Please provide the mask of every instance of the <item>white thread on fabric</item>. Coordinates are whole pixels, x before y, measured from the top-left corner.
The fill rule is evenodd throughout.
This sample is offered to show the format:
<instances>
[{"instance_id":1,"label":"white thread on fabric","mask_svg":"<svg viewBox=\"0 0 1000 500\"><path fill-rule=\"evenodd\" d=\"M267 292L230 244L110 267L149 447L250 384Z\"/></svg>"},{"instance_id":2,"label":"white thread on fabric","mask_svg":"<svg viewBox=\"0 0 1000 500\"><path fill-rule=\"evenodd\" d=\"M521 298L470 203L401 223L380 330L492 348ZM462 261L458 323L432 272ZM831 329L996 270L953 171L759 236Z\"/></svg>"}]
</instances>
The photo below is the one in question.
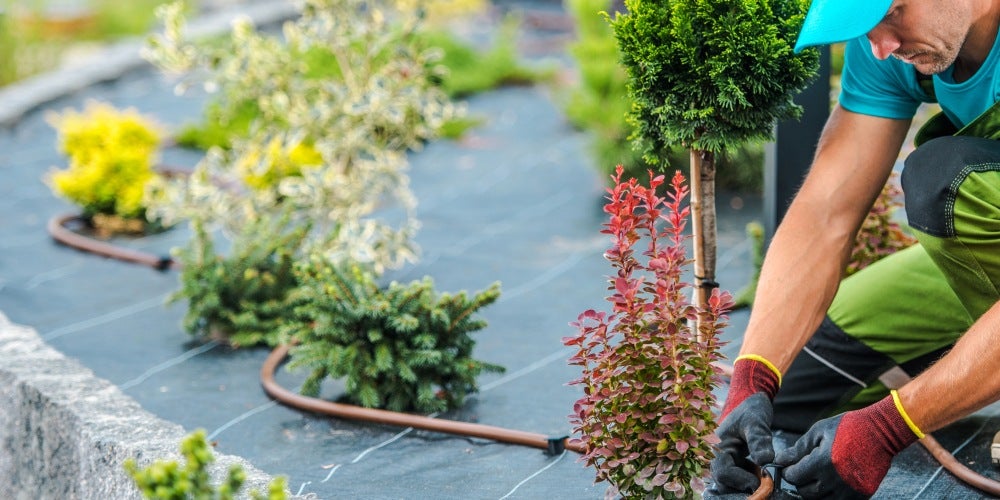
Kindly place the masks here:
<instances>
[{"instance_id":1,"label":"white thread on fabric","mask_svg":"<svg viewBox=\"0 0 1000 500\"><path fill-rule=\"evenodd\" d=\"M187 351L182 354L155 366L149 369L139 376L133 379L119 385L119 388L123 391L140 384L154 375L167 369L182 363L194 357L210 350L219 345L219 341L211 341L203 345Z\"/></svg>"},{"instance_id":2,"label":"white thread on fabric","mask_svg":"<svg viewBox=\"0 0 1000 500\"><path fill-rule=\"evenodd\" d=\"M221 433L236 424L256 414L269 409L277 405L278 404L277 400L272 400L267 403L258 406L250 410L231 420L217 429L207 436L206 440L211 441Z\"/></svg>"},{"instance_id":3,"label":"white thread on fabric","mask_svg":"<svg viewBox=\"0 0 1000 500\"><path fill-rule=\"evenodd\" d=\"M143 311L162 305L165 301L169 294L165 294L110 312L106 314L68 325L51 331L41 336L43 340L50 340L91 327L110 322Z\"/></svg>"},{"instance_id":4,"label":"white thread on fabric","mask_svg":"<svg viewBox=\"0 0 1000 500\"><path fill-rule=\"evenodd\" d=\"M547 465L529 476L520 482L512 488L509 492L498 500L505 500L518 490L522 486L535 477L539 475L559 462L568 452L564 450L553 462Z\"/></svg>"},{"instance_id":5,"label":"white thread on fabric","mask_svg":"<svg viewBox=\"0 0 1000 500\"><path fill-rule=\"evenodd\" d=\"M593 251L577 251L570 255L560 263L548 269L531 280L503 293L502 299L511 299L538 288L571 269L585 257L593 254Z\"/></svg>"},{"instance_id":6,"label":"white thread on fabric","mask_svg":"<svg viewBox=\"0 0 1000 500\"><path fill-rule=\"evenodd\" d=\"M562 349L551 354L527 366L487 384L480 387L479 392L483 392L491 390L499 386L512 381L549 364L555 361L568 359L573 349Z\"/></svg>"}]
</instances>

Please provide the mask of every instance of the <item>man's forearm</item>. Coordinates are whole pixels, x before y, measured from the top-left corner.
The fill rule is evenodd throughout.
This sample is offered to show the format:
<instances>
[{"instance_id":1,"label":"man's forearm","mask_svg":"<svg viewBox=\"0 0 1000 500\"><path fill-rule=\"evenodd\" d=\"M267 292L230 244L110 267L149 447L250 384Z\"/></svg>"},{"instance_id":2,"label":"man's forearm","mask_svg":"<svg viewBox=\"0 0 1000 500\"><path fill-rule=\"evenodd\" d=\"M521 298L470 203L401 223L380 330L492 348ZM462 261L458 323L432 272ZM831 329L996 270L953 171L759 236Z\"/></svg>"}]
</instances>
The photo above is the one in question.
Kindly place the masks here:
<instances>
[{"instance_id":1,"label":"man's forearm","mask_svg":"<svg viewBox=\"0 0 1000 500\"><path fill-rule=\"evenodd\" d=\"M816 156L808 176L776 232L765 260L741 354L756 354L768 359L782 374L786 371L799 351L821 322L839 286L857 231L887 179L909 127L909 121L878 118L856 114L835 106L819 143Z\"/></svg>"},{"instance_id":2,"label":"man's forearm","mask_svg":"<svg viewBox=\"0 0 1000 500\"><path fill-rule=\"evenodd\" d=\"M844 234L837 234L828 230L815 230L823 224L822 216L809 207L796 207L800 210L790 210L773 240L763 266L750 320L740 354L758 354L771 362L784 374L797 354L820 323L836 292L848 254L850 239Z\"/></svg>"},{"instance_id":3,"label":"man's forearm","mask_svg":"<svg viewBox=\"0 0 1000 500\"><path fill-rule=\"evenodd\" d=\"M997 303L980 318L944 357L900 390L899 395L903 407L919 429L925 433L939 429L1000 399L1000 377L996 374L1000 361L1000 303Z\"/></svg>"}]
</instances>

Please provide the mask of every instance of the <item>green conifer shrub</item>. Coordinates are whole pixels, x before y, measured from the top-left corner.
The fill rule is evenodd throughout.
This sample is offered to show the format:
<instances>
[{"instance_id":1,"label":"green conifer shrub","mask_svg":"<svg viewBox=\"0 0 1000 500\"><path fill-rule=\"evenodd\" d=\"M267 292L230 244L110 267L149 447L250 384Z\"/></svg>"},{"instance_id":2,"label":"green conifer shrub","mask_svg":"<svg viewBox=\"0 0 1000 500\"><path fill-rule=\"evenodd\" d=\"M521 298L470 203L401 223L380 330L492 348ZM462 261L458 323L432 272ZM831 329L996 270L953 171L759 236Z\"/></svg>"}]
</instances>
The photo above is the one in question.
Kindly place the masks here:
<instances>
[{"instance_id":1,"label":"green conifer shrub","mask_svg":"<svg viewBox=\"0 0 1000 500\"><path fill-rule=\"evenodd\" d=\"M301 285L292 292L289 298L293 305L281 336L296 339L298 343L291 348L289 369L304 368L311 372L301 388L304 394L317 396L322 381L328 377L345 379L345 401L362 406L397 411L437 412L460 406L467 395L477 390L476 377L483 372L502 372L504 367L473 359L474 340L468 334L486 327L486 322L474 315L479 309L496 301L500 293L498 283L471 296L463 293L437 293L430 278L408 284L392 283L386 288L379 288L371 272L358 266L332 265L317 255L295 267Z\"/></svg>"},{"instance_id":2,"label":"green conifer shrub","mask_svg":"<svg viewBox=\"0 0 1000 500\"><path fill-rule=\"evenodd\" d=\"M155 500L232 500L240 491L246 480L246 474L243 468L238 464L231 466L223 483L217 486L212 485L208 468L216 459L207 443L204 430L199 429L182 439L179 450L185 459L185 463L182 467L176 461L158 460L146 467L140 469L135 459L127 459L123 465L126 471L136 484L144 498ZM267 496L255 490L250 492L250 497L255 500L283 500L287 499L286 480L283 476L278 476L269 484Z\"/></svg>"},{"instance_id":3,"label":"green conifer shrub","mask_svg":"<svg viewBox=\"0 0 1000 500\"><path fill-rule=\"evenodd\" d=\"M182 325L187 332L199 338L222 340L235 347L246 347L264 344L273 347L288 340L278 335L287 312L287 295L299 284L293 268L296 253L308 231L308 226L293 226L287 230L288 217L276 220L262 219L247 225L241 234L236 237L231 253L224 255L217 252L213 236L199 220L192 221L193 237L186 246L176 253L182 266L180 279L181 287L169 297L168 302L189 301Z\"/></svg>"}]
</instances>

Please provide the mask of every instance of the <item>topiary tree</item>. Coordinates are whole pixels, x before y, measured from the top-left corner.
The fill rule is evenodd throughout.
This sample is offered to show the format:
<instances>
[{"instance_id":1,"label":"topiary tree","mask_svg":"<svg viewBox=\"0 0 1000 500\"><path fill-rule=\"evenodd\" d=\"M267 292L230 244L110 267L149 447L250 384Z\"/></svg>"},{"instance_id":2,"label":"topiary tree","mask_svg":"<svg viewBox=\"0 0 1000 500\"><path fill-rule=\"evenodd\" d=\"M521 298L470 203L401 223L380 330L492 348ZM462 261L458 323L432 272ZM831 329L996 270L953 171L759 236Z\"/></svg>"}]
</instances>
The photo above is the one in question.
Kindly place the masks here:
<instances>
[{"instance_id":1,"label":"topiary tree","mask_svg":"<svg viewBox=\"0 0 1000 500\"><path fill-rule=\"evenodd\" d=\"M629 116L636 128L633 137L651 164L662 164L669 147L681 144L690 151L691 210L695 265L696 303L705 304L715 283L716 238L715 183L716 158L724 151L745 142L772 138L775 121L798 117L802 110L791 99L811 81L818 67L818 50L807 50L795 55L793 48L808 2L803 0L626 0L627 13L610 18L628 75L628 91L635 102Z\"/></svg>"},{"instance_id":2,"label":"topiary tree","mask_svg":"<svg viewBox=\"0 0 1000 500\"><path fill-rule=\"evenodd\" d=\"M633 102L628 94L626 69L620 64L620 51L613 32L602 13L612 3L612 11L625 12L620 0L566 0L565 5L574 22L576 38L567 48L576 68L577 78L565 90L561 105L567 118L575 127L593 133L591 141L593 154L600 171L610 178L615 175L616 165L624 166L626 177L644 178L649 166L630 139L633 129L627 117ZM747 143L717 158L717 185L723 189L759 193L763 185L763 145L760 141ZM687 161L688 151L680 145L671 148L660 161L670 163Z\"/></svg>"}]
</instances>

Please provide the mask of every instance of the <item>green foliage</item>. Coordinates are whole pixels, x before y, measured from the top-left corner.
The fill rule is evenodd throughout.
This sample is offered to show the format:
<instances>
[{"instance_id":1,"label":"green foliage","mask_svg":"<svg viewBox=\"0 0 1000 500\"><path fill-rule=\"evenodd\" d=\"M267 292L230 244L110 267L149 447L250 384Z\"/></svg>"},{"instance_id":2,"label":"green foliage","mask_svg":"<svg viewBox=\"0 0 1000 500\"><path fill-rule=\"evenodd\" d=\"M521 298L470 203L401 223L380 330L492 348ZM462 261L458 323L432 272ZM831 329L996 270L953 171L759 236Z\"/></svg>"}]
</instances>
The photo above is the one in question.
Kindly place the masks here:
<instances>
[{"instance_id":1,"label":"green foliage","mask_svg":"<svg viewBox=\"0 0 1000 500\"><path fill-rule=\"evenodd\" d=\"M843 70L844 56L845 42L842 42L833 44L829 45L830 53L830 62L831 66L830 71L832 76L839 78Z\"/></svg>"},{"instance_id":2,"label":"green foliage","mask_svg":"<svg viewBox=\"0 0 1000 500\"><path fill-rule=\"evenodd\" d=\"M578 69L579 83L573 86L564 99L563 108L569 120L575 127L593 132L593 144L596 163L605 167L605 179L612 174L615 165L623 165L629 172L638 174L645 171L646 165L640 153L632 147L629 139L632 129L626 118L631 102L626 86L627 76L624 68L620 63L621 56L611 28L601 13L608 5L608 0L568 0L566 6L574 21L577 39L568 49Z\"/></svg>"},{"instance_id":3,"label":"green foliage","mask_svg":"<svg viewBox=\"0 0 1000 500\"><path fill-rule=\"evenodd\" d=\"M462 137L469 130L479 126L487 120L482 117L467 116L453 119L444 122L438 131L441 138L445 139L456 140Z\"/></svg>"},{"instance_id":4,"label":"green foliage","mask_svg":"<svg viewBox=\"0 0 1000 500\"><path fill-rule=\"evenodd\" d=\"M259 111L255 101L249 100L233 103L227 103L228 107L224 108L224 103L220 100L211 102L205 107L203 120L200 124L184 126L177 134L176 139L179 145L205 150L215 147L226 149L230 148L232 137L240 137L248 135L251 125Z\"/></svg>"},{"instance_id":5,"label":"green foliage","mask_svg":"<svg viewBox=\"0 0 1000 500\"><path fill-rule=\"evenodd\" d=\"M36 74L57 68L75 48L109 42L126 37L146 33L155 20L153 10L166 0L136 0L125 2L110 0L91 0L80 2L79 10L68 15L63 11L54 17L47 14L47 10L65 8L66 2L54 2L50 0L0 0L0 62L0 87Z\"/></svg>"},{"instance_id":6,"label":"green foliage","mask_svg":"<svg viewBox=\"0 0 1000 500\"><path fill-rule=\"evenodd\" d=\"M155 9L169 0L132 0L128 2L122 2L115 0L90 0L95 13L95 21L92 31L85 33L86 38L105 39L113 39L136 35L145 34L156 24Z\"/></svg>"},{"instance_id":7,"label":"green foliage","mask_svg":"<svg viewBox=\"0 0 1000 500\"><path fill-rule=\"evenodd\" d=\"M802 110L792 102L793 96L808 84L818 68L818 51L810 48L797 55L793 53L793 46L804 16L806 2L799 0L626 0L629 15L618 14L611 22L628 74L629 91L635 100L630 118L636 127L634 136L649 162L655 164L662 162L668 148L679 145L691 149L717 153L745 142L771 139L774 121L798 117Z\"/></svg>"},{"instance_id":8,"label":"green foliage","mask_svg":"<svg viewBox=\"0 0 1000 500\"><path fill-rule=\"evenodd\" d=\"M52 172L49 178L50 184L56 193L79 206L87 218L96 214L116 215L125 218L141 218L145 216L144 191L154 176L153 166L160 142L159 127L152 119L142 116L134 109L119 110L108 104L90 100L83 111L67 110L61 114L51 113L47 116L48 121L57 130L60 151L68 157L69 165L67 169Z\"/></svg>"},{"instance_id":9,"label":"green foliage","mask_svg":"<svg viewBox=\"0 0 1000 500\"><path fill-rule=\"evenodd\" d=\"M224 339L234 346L241 347L263 344L275 346L286 341L278 334L287 312L286 296L299 284L293 270L294 255L308 231L308 226L294 226L287 231L288 218L274 220L263 219L249 224L234 240L232 254L225 256L218 255L212 237L198 220L193 224L194 234L188 245L177 253L182 267L180 289L169 297L170 303L186 299L189 306L183 322L184 329L193 335L203 338Z\"/></svg>"},{"instance_id":10,"label":"green foliage","mask_svg":"<svg viewBox=\"0 0 1000 500\"><path fill-rule=\"evenodd\" d=\"M574 406L571 420L586 451L581 459L596 470L597 479L611 483L606 498L695 498L703 489L715 438L714 391L719 379L713 363L720 358L717 335L725 325L726 313L731 305L729 294L716 290L703 307L690 303L691 286L682 279L683 268L690 263L685 254L684 229L690 210L684 203L687 191L680 173L675 174L664 198L656 195L658 185L664 182L663 176L651 178L647 188L634 179L622 180L622 169L618 169L604 209L610 218L602 232L611 236L611 245L605 253L613 268L607 300L612 312L587 310L573 323L578 332L562 341L577 350L568 362L583 368L580 378L570 383L583 386L583 394Z\"/></svg>"},{"instance_id":11,"label":"green foliage","mask_svg":"<svg viewBox=\"0 0 1000 500\"><path fill-rule=\"evenodd\" d=\"M444 52L441 63L445 70L441 78L441 86L452 98L459 98L508 85L528 85L549 79L552 75L552 70L536 69L523 65L520 61L515 41L520 22L514 17L508 17L503 21L491 47L485 50L479 49L461 40L447 30L428 31L423 34L423 43L429 48L436 48Z\"/></svg>"},{"instance_id":12,"label":"green foliage","mask_svg":"<svg viewBox=\"0 0 1000 500\"><path fill-rule=\"evenodd\" d=\"M223 483L217 487L212 485L208 468L215 459L206 441L204 430L199 429L185 437L181 442L180 451L185 459L184 467L174 461L158 460L147 467L140 469L135 459L129 458L122 464L145 498L159 500L231 500L239 493L246 480L246 474L243 468L237 464L231 466ZM285 477L277 477L269 485L269 490L267 496L260 494L256 489L249 493L254 500L283 500L287 498Z\"/></svg>"},{"instance_id":13,"label":"green foliage","mask_svg":"<svg viewBox=\"0 0 1000 500\"><path fill-rule=\"evenodd\" d=\"M429 278L404 285L393 282L385 289L378 287L372 273L357 266L334 265L316 256L295 267L301 286L290 295L294 308L283 331L283 337L296 339L299 343L292 347L289 368L304 367L312 371L301 389L304 394L317 395L322 379L345 377L346 400L357 405L400 411L436 412L460 406L467 394L477 390L476 377L483 372L503 372L503 367L471 358L474 342L468 333L485 328L487 322L474 316L479 309L496 301L500 293L498 283L470 297L465 292L437 294Z\"/></svg>"},{"instance_id":14,"label":"green foliage","mask_svg":"<svg viewBox=\"0 0 1000 500\"><path fill-rule=\"evenodd\" d=\"M245 134L228 138L228 149L211 148L195 169L195 175L162 183L149 190L150 209L167 222L196 219L221 226L231 235L255 220L293 209L295 224L308 224L312 230L303 243L302 253L319 252L332 259L362 262L379 271L415 260L416 247L412 239L419 225L407 174L406 152L436 137L443 124L462 113L433 82L439 75L439 51L425 50L419 39L423 26L418 12L398 9L392 0L307 0L301 3L301 15L285 24L280 35L260 33L247 21L235 22L229 38L191 41L182 36L185 20L177 2L160 9L165 31L151 38L143 55L164 70L185 75L182 86L197 82L218 90L221 101L215 110L221 123L247 123L232 112L254 109ZM278 166L305 145L319 156L297 165Z\"/></svg>"},{"instance_id":15,"label":"green foliage","mask_svg":"<svg viewBox=\"0 0 1000 500\"><path fill-rule=\"evenodd\" d=\"M528 67L520 63L514 42L517 26L516 21L512 18L504 23L493 46L487 50L480 50L463 41L447 30L426 30L417 34L417 42L428 50L443 52L439 67L434 70L431 82L453 98L459 98L507 85L530 84L549 79L552 72ZM201 123L184 127L177 138L179 144L206 150L213 146L229 148L233 137L242 137L248 135L252 123L260 112L255 100L234 101L222 98L209 103ZM305 65L304 76L313 79L343 79L335 55L329 51L313 47L292 56L302 59ZM457 116L443 122L437 132L438 137L456 138L482 121Z\"/></svg>"},{"instance_id":16,"label":"green foliage","mask_svg":"<svg viewBox=\"0 0 1000 500\"><path fill-rule=\"evenodd\" d=\"M595 163L600 166L605 179L612 177L616 165L623 165L627 177L642 177L650 167L630 139L634 129L627 118L633 100L627 91L627 76L612 28L600 12L608 6L608 0L568 0L567 6L574 20L578 40L568 47L579 73L579 80L563 97L563 108L567 117L574 126L592 133L592 144ZM763 148L760 142L742 144L725 152L718 160L717 185L721 188L743 192L758 193L762 191L763 177ZM661 170L666 171L668 166L687 165L689 152L682 147L676 146L669 149Z\"/></svg>"},{"instance_id":17,"label":"green foliage","mask_svg":"<svg viewBox=\"0 0 1000 500\"><path fill-rule=\"evenodd\" d=\"M4 8L4 4L0 2L0 61L6 61L0 67L0 86L14 81L18 78L19 74L15 56L18 54L20 45L23 43L16 35L14 31L14 22Z\"/></svg>"},{"instance_id":18,"label":"green foliage","mask_svg":"<svg viewBox=\"0 0 1000 500\"><path fill-rule=\"evenodd\" d=\"M751 245L753 273L750 281L746 287L738 293L734 301L734 308L742 308L751 306L755 296L765 253L765 231L763 225L756 221L749 223L746 227L746 233Z\"/></svg>"}]
</instances>

